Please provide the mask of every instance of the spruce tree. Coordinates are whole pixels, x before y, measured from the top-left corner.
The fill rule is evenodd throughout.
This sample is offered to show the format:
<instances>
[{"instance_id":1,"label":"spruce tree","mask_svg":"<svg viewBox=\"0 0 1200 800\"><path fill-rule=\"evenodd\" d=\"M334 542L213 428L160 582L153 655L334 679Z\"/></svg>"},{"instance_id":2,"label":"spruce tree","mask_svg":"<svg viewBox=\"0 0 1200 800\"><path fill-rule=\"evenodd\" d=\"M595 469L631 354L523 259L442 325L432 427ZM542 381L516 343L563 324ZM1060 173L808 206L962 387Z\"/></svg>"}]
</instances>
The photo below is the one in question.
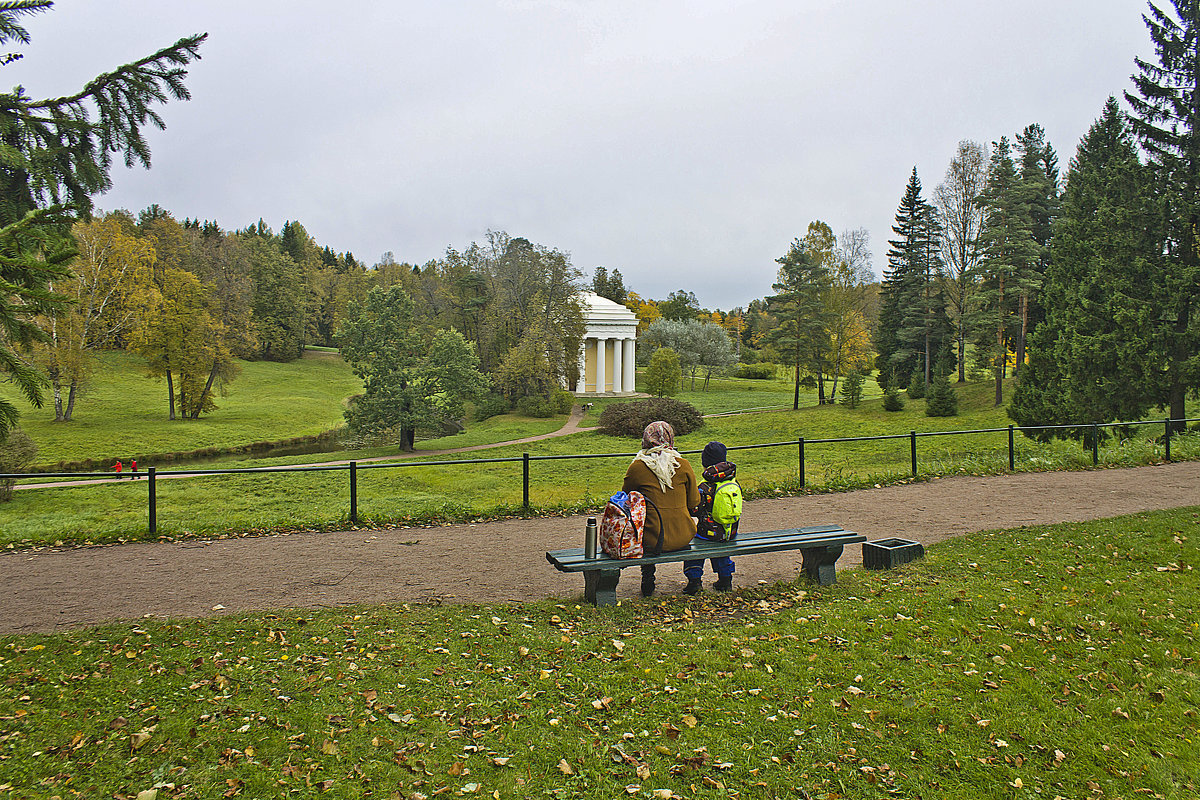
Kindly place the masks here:
<instances>
[{"instance_id":1,"label":"spruce tree","mask_svg":"<svg viewBox=\"0 0 1200 800\"><path fill-rule=\"evenodd\" d=\"M933 354L940 350L942 340L951 334L951 327L945 311L945 299L940 287L942 268L940 253L941 226L936 209L921 198L921 181L914 167L897 211L893 228L896 238L888 241L891 247L888 253L889 264L881 291L880 315L874 341L877 352L876 366L881 376L896 374L904 381L917 370L922 374L923 382L927 382Z\"/></svg>"},{"instance_id":2,"label":"spruce tree","mask_svg":"<svg viewBox=\"0 0 1200 800\"><path fill-rule=\"evenodd\" d=\"M0 95L0 283L5 284L0 306L0 373L6 373L34 406L41 406L43 379L17 356L13 348L47 338L33 323L33 317L61 306L64 299L50 290L52 282L62 278L71 247L69 230L72 220L90 215L93 195L111 188L110 170L113 154L120 154L127 166L149 166L150 150L142 132L148 125L162 129L165 124L153 107L170 99L188 99L183 67L195 60L206 35L194 35L142 59L96 77L75 94L41 101L26 95L22 86ZM52 3L45 0L10 0L0 4L0 45L30 42L28 33L20 23L22 17L50 10ZM16 422L15 406L0 400L0 437ZM0 53L0 67L22 57L16 53Z\"/></svg>"},{"instance_id":3,"label":"spruce tree","mask_svg":"<svg viewBox=\"0 0 1200 800\"><path fill-rule=\"evenodd\" d=\"M1068 172L1060 219L1055 222L1053 242L1042 295L1046 318L1031 335L1028 364L1021 374L1008 415L1021 426L1054 425L1139 418L1167 399L1167 372L1161 369L1172 323L1161 312L1170 302L1170 262L1162 256L1167 223L1151 170L1140 163L1129 125L1116 100L1110 97L1101 114L1079 145ZM1076 435L1069 430L1045 432L1025 431L1035 438Z\"/></svg>"},{"instance_id":4,"label":"spruce tree","mask_svg":"<svg viewBox=\"0 0 1200 800\"><path fill-rule=\"evenodd\" d=\"M981 275L979 338L976 343L977 355L986 359L995 376L995 406L1003 404L1003 382L1006 372L1010 344L1014 338L1013 320L1017 319L1018 297L1027 283L1032 263L1038 258L1038 247L1032 235L1029 207L1016 170L1007 138L994 143L985 190L977 201L985 214L979 240L981 251L979 267Z\"/></svg>"},{"instance_id":5,"label":"spruce tree","mask_svg":"<svg viewBox=\"0 0 1200 800\"><path fill-rule=\"evenodd\" d=\"M1200 256L1197 251L1197 228L1200 223L1200 0L1171 0L1174 15L1151 3L1144 19L1154 46L1157 64L1135 57L1138 72L1132 76L1136 93L1124 93L1132 109L1132 128L1148 157L1166 213L1166 268L1161 273L1159 317L1165 382L1163 401L1173 419L1185 418L1184 393L1200 384L1200 321L1194 308L1200 296Z\"/></svg>"},{"instance_id":6,"label":"spruce tree","mask_svg":"<svg viewBox=\"0 0 1200 800\"><path fill-rule=\"evenodd\" d=\"M1036 258L1029 262L1017 281L1019 321L1015 339L1015 368L1018 375L1024 367L1028 334L1044 317L1039 293L1048 263L1053 223L1059 212L1060 201L1059 192L1058 158L1052 146L1046 141L1044 129L1036 123L1028 126L1016 138L1020 159L1018 170L1019 181L1028 209L1031 236L1037 247Z\"/></svg>"}]
</instances>

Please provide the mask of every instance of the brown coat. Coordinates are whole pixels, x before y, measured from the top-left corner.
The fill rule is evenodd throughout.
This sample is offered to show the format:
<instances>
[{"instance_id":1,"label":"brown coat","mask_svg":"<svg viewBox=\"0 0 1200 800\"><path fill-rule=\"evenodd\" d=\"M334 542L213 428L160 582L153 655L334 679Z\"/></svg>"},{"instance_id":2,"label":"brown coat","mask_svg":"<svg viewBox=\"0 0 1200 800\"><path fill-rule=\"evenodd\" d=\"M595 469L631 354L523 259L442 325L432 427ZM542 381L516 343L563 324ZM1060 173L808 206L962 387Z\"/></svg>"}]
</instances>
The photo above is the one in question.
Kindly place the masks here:
<instances>
[{"instance_id":1,"label":"brown coat","mask_svg":"<svg viewBox=\"0 0 1200 800\"><path fill-rule=\"evenodd\" d=\"M680 462L672 480L672 487L664 493L657 478L644 462L636 460L629 466L623 484L622 491L639 491L648 499L643 544L646 554L656 552L659 535L659 516L654 507L661 513L662 525L665 530L663 552L677 550L687 546L696 533L696 524L689 512L700 504L697 478L687 459L680 457Z\"/></svg>"}]
</instances>

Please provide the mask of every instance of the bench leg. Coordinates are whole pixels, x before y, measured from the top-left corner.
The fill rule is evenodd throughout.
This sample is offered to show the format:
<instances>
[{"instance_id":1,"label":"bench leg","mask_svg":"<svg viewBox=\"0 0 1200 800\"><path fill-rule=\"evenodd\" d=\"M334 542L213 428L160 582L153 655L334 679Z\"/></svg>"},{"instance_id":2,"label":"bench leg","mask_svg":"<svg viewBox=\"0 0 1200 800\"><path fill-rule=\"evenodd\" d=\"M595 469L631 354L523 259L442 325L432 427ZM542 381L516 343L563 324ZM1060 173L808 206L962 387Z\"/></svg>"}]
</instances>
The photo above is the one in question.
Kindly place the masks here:
<instances>
[{"instance_id":1,"label":"bench leg","mask_svg":"<svg viewBox=\"0 0 1200 800\"><path fill-rule=\"evenodd\" d=\"M616 605L616 589L620 576L620 569L615 570L587 570L583 572L585 583L585 599L594 606Z\"/></svg>"},{"instance_id":2,"label":"bench leg","mask_svg":"<svg viewBox=\"0 0 1200 800\"><path fill-rule=\"evenodd\" d=\"M808 578L822 585L830 585L836 582L835 567L836 562L843 552L843 545L832 545L825 547L804 549L802 567Z\"/></svg>"}]
</instances>

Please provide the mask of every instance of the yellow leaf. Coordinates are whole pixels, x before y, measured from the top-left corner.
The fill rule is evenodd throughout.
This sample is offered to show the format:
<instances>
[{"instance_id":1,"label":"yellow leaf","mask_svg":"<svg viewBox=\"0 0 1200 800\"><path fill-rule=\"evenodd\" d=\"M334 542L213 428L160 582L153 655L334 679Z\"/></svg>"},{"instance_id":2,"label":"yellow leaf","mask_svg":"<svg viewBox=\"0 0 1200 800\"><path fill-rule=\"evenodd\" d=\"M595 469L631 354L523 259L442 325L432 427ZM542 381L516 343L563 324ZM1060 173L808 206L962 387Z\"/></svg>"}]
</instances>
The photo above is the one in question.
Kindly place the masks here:
<instances>
[{"instance_id":1,"label":"yellow leaf","mask_svg":"<svg viewBox=\"0 0 1200 800\"><path fill-rule=\"evenodd\" d=\"M322 754L331 755L336 755L338 752L338 748L337 743L329 739L325 739L321 747Z\"/></svg>"},{"instance_id":2,"label":"yellow leaf","mask_svg":"<svg viewBox=\"0 0 1200 800\"><path fill-rule=\"evenodd\" d=\"M689 728L694 728L698 725L698 721L693 715L690 714L682 716L681 720L682 723Z\"/></svg>"},{"instance_id":3,"label":"yellow leaf","mask_svg":"<svg viewBox=\"0 0 1200 800\"><path fill-rule=\"evenodd\" d=\"M556 767L565 775L571 776L575 774L574 770L568 762L564 759L560 759Z\"/></svg>"},{"instance_id":4,"label":"yellow leaf","mask_svg":"<svg viewBox=\"0 0 1200 800\"><path fill-rule=\"evenodd\" d=\"M149 742L151 738L150 734L143 731L130 734L130 739L131 749L135 751L139 749Z\"/></svg>"}]
</instances>

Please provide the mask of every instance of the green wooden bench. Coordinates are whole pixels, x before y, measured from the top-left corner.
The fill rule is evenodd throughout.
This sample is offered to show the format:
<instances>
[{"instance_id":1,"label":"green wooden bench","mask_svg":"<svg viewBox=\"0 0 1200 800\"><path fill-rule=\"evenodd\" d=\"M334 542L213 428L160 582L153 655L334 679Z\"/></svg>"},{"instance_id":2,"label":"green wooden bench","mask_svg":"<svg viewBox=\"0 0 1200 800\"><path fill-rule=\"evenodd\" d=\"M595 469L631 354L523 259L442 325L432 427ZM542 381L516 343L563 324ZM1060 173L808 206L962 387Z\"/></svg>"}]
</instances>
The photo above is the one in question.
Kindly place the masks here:
<instances>
[{"instance_id":1,"label":"green wooden bench","mask_svg":"<svg viewBox=\"0 0 1200 800\"><path fill-rule=\"evenodd\" d=\"M586 558L582 547L546 552L547 560L560 571L568 573L582 572L585 580L585 599L596 606L616 604L616 590L622 569L638 566L729 556L737 558L754 554L801 549L803 557L802 569L810 579L822 585L828 585L836 582L835 565L845 545L865 542L867 537L834 525L820 525L801 528L758 532L740 532L733 542L712 542L695 538L689 546L682 549L635 559L612 559L602 553L591 559Z\"/></svg>"}]
</instances>

